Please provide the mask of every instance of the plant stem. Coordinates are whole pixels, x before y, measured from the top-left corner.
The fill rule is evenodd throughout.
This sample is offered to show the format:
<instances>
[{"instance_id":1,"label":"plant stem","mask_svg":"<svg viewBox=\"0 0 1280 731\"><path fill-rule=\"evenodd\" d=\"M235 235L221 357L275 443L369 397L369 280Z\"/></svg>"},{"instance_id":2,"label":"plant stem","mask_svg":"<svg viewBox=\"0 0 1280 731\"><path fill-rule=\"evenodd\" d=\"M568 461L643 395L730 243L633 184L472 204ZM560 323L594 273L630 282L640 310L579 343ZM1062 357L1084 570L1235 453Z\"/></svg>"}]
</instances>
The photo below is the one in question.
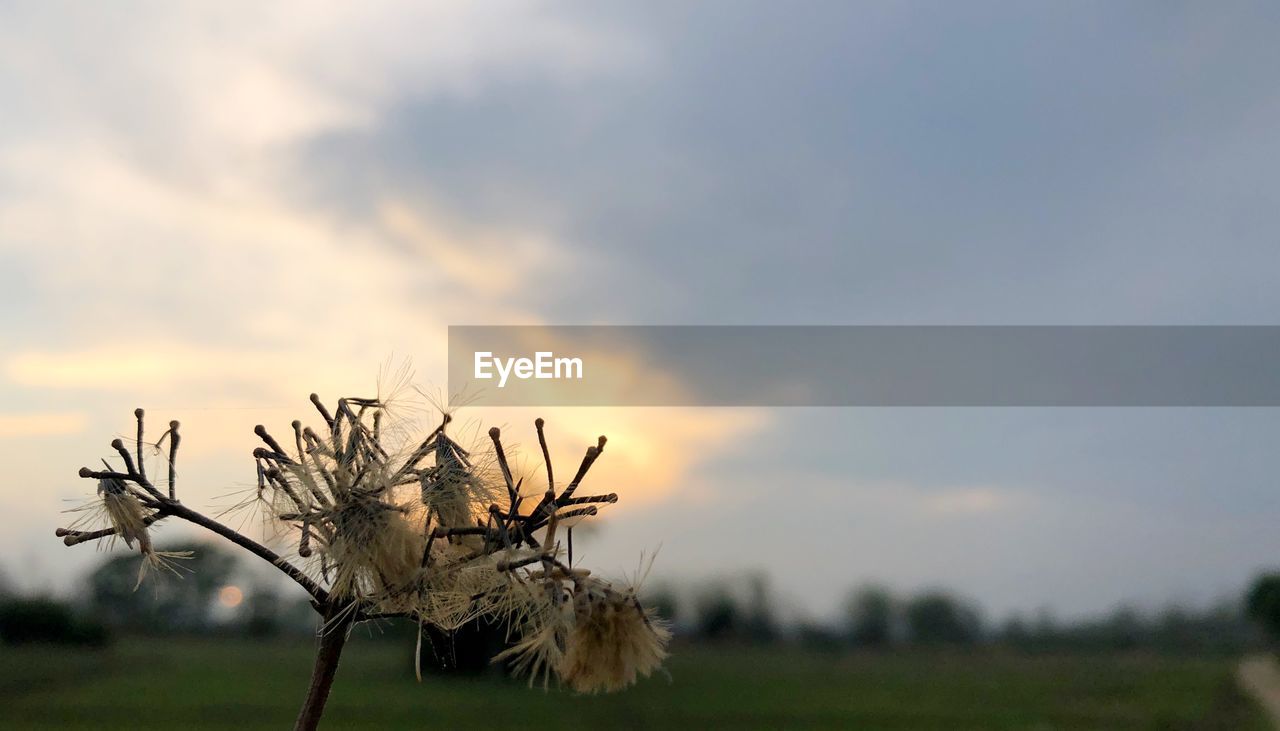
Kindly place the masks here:
<instances>
[{"instance_id":1,"label":"plant stem","mask_svg":"<svg viewBox=\"0 0 1280 731\"><path fill-rule=\"evenodd\" d=\"M341 654L346 642L352 619L337 620L338 615L345 609L336 602L330 602L323 614L323 622L309 689L295 725L295 731L314 731L318 726L336 674ZM356 613L348 609L348 613L353 619Z\"/></svg>"}]
</instances>

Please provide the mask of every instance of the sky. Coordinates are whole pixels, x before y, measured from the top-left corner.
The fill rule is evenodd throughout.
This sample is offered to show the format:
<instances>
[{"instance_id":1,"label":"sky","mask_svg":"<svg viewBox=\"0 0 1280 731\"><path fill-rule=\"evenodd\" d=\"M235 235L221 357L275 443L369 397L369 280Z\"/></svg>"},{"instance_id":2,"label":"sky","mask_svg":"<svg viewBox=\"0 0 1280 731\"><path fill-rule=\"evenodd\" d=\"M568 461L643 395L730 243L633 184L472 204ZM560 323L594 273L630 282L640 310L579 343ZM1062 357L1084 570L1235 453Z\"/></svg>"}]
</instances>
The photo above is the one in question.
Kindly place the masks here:
<instances>
[{"instance_id":1,"label":"sky","mask_svg":"<svg viewBox=\"0 0 1280 731\"><path fill-rule=\"evenodd\" d=\"M93 492L74 472L99 458L142 405L156 423L183 420L180 490L187 502L211 505L252 483L253 426L309 417L306 397L369 393L381 367L410 358L425 389L442 389L448 324L1280 324L1280 190L1273 181L1280 164L1280 9L1270 3L802 2L432 4L384 0L359 3L0 3L0 449L9 479L0 490L0 570L23 587L66 591L99 556L86 546L66 550L52 535L65 510ZM534 416L545 416L564 471L601 432L611 443L590 481L623 497L584 545L583 562L616 574L660 546L655 576L691 582L758 568L797 611L831 617L850 586L874 579L904 591L945 585L975 598L995 616L1047 607L1067 616L1236 594L1256 570L1279 563L1280 413L1265 409L474 409L460 416L530 441Z\"/></svg>"}]
</instances>

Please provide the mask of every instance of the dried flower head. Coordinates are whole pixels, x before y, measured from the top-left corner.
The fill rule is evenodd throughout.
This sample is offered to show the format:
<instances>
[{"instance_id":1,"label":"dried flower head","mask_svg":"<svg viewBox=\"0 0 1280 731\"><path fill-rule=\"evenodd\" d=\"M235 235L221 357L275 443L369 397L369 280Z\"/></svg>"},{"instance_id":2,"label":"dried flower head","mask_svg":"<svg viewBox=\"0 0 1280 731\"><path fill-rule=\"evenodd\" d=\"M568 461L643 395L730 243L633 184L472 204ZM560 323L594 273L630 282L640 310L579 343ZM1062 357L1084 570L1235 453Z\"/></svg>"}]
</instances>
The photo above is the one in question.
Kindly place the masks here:
<instances>
[{"instance_id":1,"label":"dried flower head","mask_svg":"<svg viewBox=\"0 0 1280 731\"><path fill-rule=\"evenodd\" d=\"M553 676L579 692L615 691L660 667L669 635L663 623L639 603L634 586L616 587L573 565L572 524L617 501L615 493L580 496L576 492L607 443L603 436L588 448L573 478L558 493L541 418L535 424L548 484L542 496L525 494L523 480L515 480L498 428L489 429L489 448L465 447L447 433L452 420L447 413L425 438L409 439L413 425L401 420L387 397L339 399L333 412L314 394L309 398L323 424L314 429L294 420L288 449L261 424L253 430L265 445L253 451L258 483L252 500L280 530L295 536L298 565L244 535L185 506L176 499L174 465L180 438L176 421L154 446L143 441L143 411L138 409L137 462L119 439L112 443L124 464L123 471L81 469L81 476L98 480L99 499L92 516L105 516L107 526L98 530L58 529L67 545L116 536L142 553L145 567L164 566L167 555L153 550L148 527L171 515L205 527L268 561L306 589L325 621L312 690L298 725L306 728L317 722L346 632L357 622L387 617L405 617L449 631L480 616L502 620L513 629L512 646L497 657L545 686ZM142 459L145 446L159 451L166 439L169 447L167 495L147 477Z\"/></svg>"},{"instance_id":2,"label":"dried flower head","mask_svg":"<svg viewBox=\"0 0 1280 731\"><path fill-rule=\"evenodd\" d=\"M631 589L618 591L606 582L589 580L574 596L575 625L569 637L562 675L570 686L582 692L616 691L634 683L638 676L647 676L660 666L666 655L665 647L670 635L664 624L641 605Z\"/></svg>"}]
</instances>

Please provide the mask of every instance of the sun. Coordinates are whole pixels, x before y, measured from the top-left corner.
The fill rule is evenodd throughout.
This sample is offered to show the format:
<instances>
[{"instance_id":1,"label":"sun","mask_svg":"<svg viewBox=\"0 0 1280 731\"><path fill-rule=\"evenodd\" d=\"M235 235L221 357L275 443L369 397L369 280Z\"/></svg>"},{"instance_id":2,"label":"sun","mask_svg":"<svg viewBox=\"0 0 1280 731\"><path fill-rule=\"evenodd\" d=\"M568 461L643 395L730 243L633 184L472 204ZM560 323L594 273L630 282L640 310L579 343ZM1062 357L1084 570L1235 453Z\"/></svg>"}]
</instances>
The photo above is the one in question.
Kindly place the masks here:
<instances>
[{"instance_id":1,"label":"sun","mask_svg":"<svg viewBox=\"0 0 1280 731\"><path fill-rule=\"evenodd\" d=\"M239 606L243 600L243 592L238 586L228 585L221 588L219 592L218 599L219 603L225 607L232 608Z\"/></svg>"}]
</instances>

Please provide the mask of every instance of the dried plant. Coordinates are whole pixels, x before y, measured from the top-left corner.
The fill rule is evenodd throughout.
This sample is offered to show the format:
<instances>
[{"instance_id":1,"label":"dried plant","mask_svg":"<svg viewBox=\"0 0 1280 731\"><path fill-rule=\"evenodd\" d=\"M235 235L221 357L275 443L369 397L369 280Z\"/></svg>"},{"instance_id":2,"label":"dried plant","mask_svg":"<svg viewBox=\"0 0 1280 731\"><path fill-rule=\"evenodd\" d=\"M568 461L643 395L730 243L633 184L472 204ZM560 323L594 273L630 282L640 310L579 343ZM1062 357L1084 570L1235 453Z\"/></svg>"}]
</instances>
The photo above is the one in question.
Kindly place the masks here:
<instances>
[{"instance_id":1,"label":"dried plant","mask_svg":"<svg viewBox=\"0 0 1280 731\"><path fill-rule=\"evenodd\" d=\"M315 393L309 397L324 424L318 431L294 421L289 450L259 424L254 430L265 446L253 451L258 483L247 505L262 506L271 523L296 540L296 560L287 559L252 538L184 505L177 497L175 466L180 442L179 423L174 420L156 443L145 442L143 409L136 410L137 436L133 455L120 439L111 442L124 468L80 469L80 477L98 481L98 496L78 522L57 532L67 546L117 537L143 555L138 579L185 556L155 551L148 533L156 522L174 517L206 528L272 564L305 590L322 619L312 680L295 728L312 730L319 722L347 636L358 622L401 616L448 631L478 617L498 618L514 629L511 647L497 656L544 687L553 677L578 692L615 691L660 667L669 635L662 621L638 601L636 585L613 585L572 564L572 524L617 501L616 494L578 496L576 491L607 443L604 436L588 449L573 478L558 494L541 418L535 424L548 484L543 494L525 498L522 479L515 479L497 427L488 431L493 446L482 459L448 436L449 414L423 439L408 439L413 424L395 419L387 398L340 398L332 413ZM145 472L144 450L162 453L167 444L167 491L162 491ZM105 521L106 527L86 531L92 521Z\"/></svg>"}]
</instances>

